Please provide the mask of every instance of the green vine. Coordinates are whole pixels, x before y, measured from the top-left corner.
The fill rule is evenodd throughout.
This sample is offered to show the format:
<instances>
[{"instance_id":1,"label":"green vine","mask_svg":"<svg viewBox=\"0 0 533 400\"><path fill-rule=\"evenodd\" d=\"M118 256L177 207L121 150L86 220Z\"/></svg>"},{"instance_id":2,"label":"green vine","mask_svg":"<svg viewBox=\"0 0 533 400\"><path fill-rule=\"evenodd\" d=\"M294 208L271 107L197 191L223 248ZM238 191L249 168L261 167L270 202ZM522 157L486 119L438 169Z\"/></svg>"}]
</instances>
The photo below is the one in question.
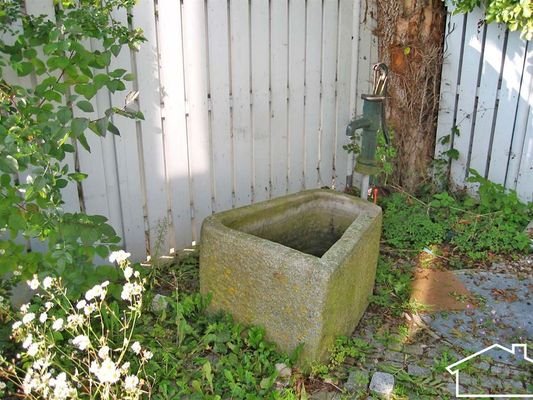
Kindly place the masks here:
<instances>
[{"instance_id":1,"label":"green vine","mask_svg":"<svg viewBox=\"0 0 533 400\"><path fill-rule=\"evenodd\" d=\"M452 0L452 3L455 7L454 13L466 13L470 12L476 7L483 7L485 11L485 18L487 22L494 22L506 24L510 31L520 31L522 39L529 40L533 39L533 6L531 0Z\"/></svg>"}]
</instances>

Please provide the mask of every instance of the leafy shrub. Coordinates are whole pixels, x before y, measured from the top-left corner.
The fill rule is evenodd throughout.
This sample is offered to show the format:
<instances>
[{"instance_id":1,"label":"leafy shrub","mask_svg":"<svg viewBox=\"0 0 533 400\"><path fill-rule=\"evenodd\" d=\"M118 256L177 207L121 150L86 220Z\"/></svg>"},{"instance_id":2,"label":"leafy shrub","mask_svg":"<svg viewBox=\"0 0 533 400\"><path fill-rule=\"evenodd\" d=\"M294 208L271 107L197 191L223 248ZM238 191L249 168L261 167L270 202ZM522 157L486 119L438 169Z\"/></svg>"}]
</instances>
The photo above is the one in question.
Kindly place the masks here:
<instances>
[{"instance_id":1,"label":"leafy shrub","mask_svg":"<svg viewBox=\"0 0 533 400\"><path fill-rule=\"evenodd\" d=\"M520 30L522 38L530 41L533 37L533 6L530 0L453 0L453 4L456 8L455 13L464 13L471 12L474 8L483 6L485 10L487 23L494 22L506 24L508 28L512 31Z\"/></svg>"},{"instance_id":2,"label":"leafy shrub","mask_svg":"<svg viewBox=\"0 0 533 400\"><path fill-rule=\"evenodd\" d=\"M89 149L86 137L87 130L103 137L109 131L115 134L119 133L113 122L117 115L141 119L143 114L124 108L111 107L94 120L83 116L83 112L94 112L90 101L100 89L113 92L126 89L124 82L134 78L123 69L111 69L112 58L118 55L124 45L136 48L143 39L140 31L134 31L116 21L111 14L116 8L133 6L133 0L76 1L64 0L56 3L55 22L43 16L32 16L23 12L21 2L17 0L4 0L0 5L0 234L3 238L0 242L0 275L16 272L24 279L45 271L63 276L63 281L73 287L85 283L90 286L97 279L92 272L84 273L82 269L91 267L95 255L105 258L120 240L105 218L100 216L89 216L82 212L66 213L62 210L63 203L61 192L67 185L79 186L86 175L76 169L72 169L66 161L67 156L82 148ZM48 247L48 252L26 252L26 239L33 239ZM27 76L36 81L36 86L25 87L9 79L13 72L22 77ZM88 49L87 43L92 43L97 50Z\"/></svg>"}]
</instances>

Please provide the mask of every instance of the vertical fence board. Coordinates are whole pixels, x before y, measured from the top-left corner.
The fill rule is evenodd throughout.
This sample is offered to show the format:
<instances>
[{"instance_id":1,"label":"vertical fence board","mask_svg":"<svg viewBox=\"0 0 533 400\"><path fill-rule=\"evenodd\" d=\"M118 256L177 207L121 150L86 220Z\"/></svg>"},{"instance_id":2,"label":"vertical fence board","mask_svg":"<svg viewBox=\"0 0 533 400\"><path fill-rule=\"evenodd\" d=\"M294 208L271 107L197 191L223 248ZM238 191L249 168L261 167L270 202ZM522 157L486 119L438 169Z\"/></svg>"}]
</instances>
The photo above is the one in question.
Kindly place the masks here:
<instances>
[{"instance_id":1,"label":"vertical fence board","mask_svg":"<svg viewBox=\"0 0 533 400\"><path fill-rule=\"evenodd\" d=\"M305 0L292 0L289 4L289 92L288 129L289 141L288 152L289 166L288 190L291 194L304 188L304 173L303 169L304 151L304 88L305 66Z\"/></svg>"},{"instance_id":2,"label":"vertical fence board","mask_svg":"<svg viewBox=\"0 0 533 400\"><path fill-rule=\"evenodd\" d=\"M287 192L288 148L287 125L287 111L288 51L288 5L287 0L271 0L271 17L270 21L271 41L271 90L272 94L271 107L271 146L273 151L271 153L271 169L272 197L283 195Z\"/></svg>"},{"instance_id":3,"label":"vertical fence board","mask_svg":"<svg viewBox=\"0 0 533 400\"><path fill-rule=\"evenodd\" d=\"M494 131L489 170L488 173L488 179L497 183L505 184L508 163L510 155L511 142L512 138L512 130L519 97L523 60L525 56L525 42L521 40L517 32L509 34L503 69L501 87L499 97L499 106L497 112L497 118Z\"/></svg>"},{"instance_id":4,"label":"vertical fence board","mask_svg":"<svg viewBox=\"0 0 533 400\"><path fill-rule=\"evenodd\" d=\"M206 20L205 5L203 1L188 0L184 2L183 16L184 32L184 48L186 60L185 65L185 76L189 118L188 123L189 148L192 155L190 159L191 187L194 209L194 216L193 221L195 229L193 236L195 240L199 240L200 228L203 219L212 213L211 185L211 154L208 119L207 88L207 73Z\"/></svg>"},{"instance_id":5,"label":"vertical fence board","mask_svg":"<svg viewBox=\"0 0 533 400\"><path fill-rule=\"evenodd\" d=\"M232 73L233 128L234 164L234 175L235 205L240 206L251 203L252 198L252 146L250 96L250 43L249 20L249 3L236 0L230 0L231 51Z\"/></svg>"},{"instance_id":6,"label":"vertical fence board","mask_svg":"<svg viewBox=\"0 0 533 400\"><path fill-rule=\"evenodd\" d=\"M164 147L161 120L159 81L159 68L154 6L152 2L143 1L138 3L132 10L133 20L133 27L142 29L147 40L135 55L135 68L137 75L137 86L140 93L139 98L140 111L144 114L144 120L137 124L141 132L141 163L143 167L143 189L146 200L147 229L149 234L149 245L152 250L162 246L162 250L167 250L172 244L164 243L156 243L158 229L168 225L168 209L166 187Z\"/></svg>"},{"instance_id":7,"label":"vertical fence board","mask_svg":"<svg viewBox=\"0 0 533 400\"><path fill-rule=\"evenodd\" d=\"M459 151L459 155L457 160L453 160L451 164L451 177L453 182L458 186L462 186L467 175L469 152L473 121L475 117L474 110L478 84L478 77L483 33L478 27L478 18L473 15L468 15L464 38L463 60L468 60L468 63L463 63L460 74L459 96L457 108L457 114L456 121L457 133L453 138L453 147Z\"/></svg>"},{"instance_id":8,"label":"vertical fence board","mask_svg":"<svg viewBox=\"0 0 533 400\"><path fill-rule=\"evenodd\" d=\"M352 23L352 44L351 42L352 50L351 62L350 85L350 120L356 117L357 113L357 107L359 100L357 97L357 90L358 88L357 79L359 71L359 54L360 32L361 28L360 23L361 3L357 1L353 4ZM353 184L353 176L355 160L355 156L353 154L349 154L347 158L347 163L346 174L352 177L352 186Z\"/></svg>"},{"instance_id":9,"label":"vertical fence board","mask_svg":"<svg viewBox=\"0 0 533 400\"><path fill-rule=\"evenodd\" d=\"M345 132L350 119L351 110L350 107L350 92L351 94L350 81L352 56L352 41L353 33L352 29L353 17L353 2L350 0L341 0L339 11L339 36L337 74L337 111L336 131L335 170L335 186L337 190L344 191L346 184L346 168L348 161L348 155L342 146L348 143Z\"/></svg>"},{"instance_id":10,"label":"vertical fence board","mask_svg":"<svg viewBox=\"0 0 533 400\"><path fill-rule=\"evenodd\" d=\"M211 130L213 154L214 204L215 212L232 208L233 198L232 194L233 182L232 149L230 107L228 102L230 91L229 27L228 8L225 2L210 0L208 4L208 28L209 62L213 67L209 68L211 109Z\"/></svg>"},{"instance_id":11,"label":"vertical fence board","mask_svg":"<svg viewBox=\"0 0 533 400\"><path fill-rule=\"evenodd\" d=\"M175 239L175 244L178 249L189 247L192 242L191 202L190 197L188 149L187 138L185 98L185 88L183 58L182 19L180 2L172 0L159 0L159 15L158 28L159 50L161 58L161 91L163 107L163 126L167 177L172 219L172 229Z\"/></svg>"},{"instance_id":12,"label":"vertical fence board","mask_svg":"<svg viewBox=\"0 0 533 400\"><path fill-rule=\"evenodd\" d=\"M306 37L305 92L305 109L304 113L305 119L305 189L315 188L319 186L319 180L318 171L319 165L320 95L321 60L322 56L322 46L321 42L322 32L322 0L308 0L307 4Z\"/></svg>"},{"instance_id":13,"label":"vertical fence board","mask_svg":"<svg viewBox=\"0 0 533 400\"><path fill-rule=\"evenodd\" d=\"M337 39L338 3L333 0L324 0L323 22L322 83L321 125L320 136L320 159L319 163L320 185L332 186L333 173L334 151L336 131L336 83L337 61Z\"/></svg>"},{"instance_id":14,"label":"vertical fence board","mask_svg":"<svg viewBox=\"0 0 533 400\"><path fill-rule=\"evenodd\" d=\"M491 135L497 94L503 54L502 53L505 35L505 30L501 25L492 24L487 26L487 31L482 62L481 76L478 95L478 100L474 135L472 139L472 152L470 158L469 168L473 168L484 177L486 173L487 159L490 145Z\"/></svg>"},{"instance_id":15,"label":"vertical fence board","mask_svg":"<svg viewBox=\"0 0 533 400\"><path fill-rule=\"evenodd\" d=\"M533 92L533 86L530 91L529 104L529 109L526 134L524 140L523 151L521 157L521 163L519 169L519 174L517 180L516 190L519 197L526 202L533 202L533 95L530 94Z\"/></svg>"},{"instance_id":16,"label":"vertical fence board","mask_svg":"<svg viewBox=\"0 0 533 400\"><path fill-rule=\"evenodd\" d=\"M254 201L260 201L267 200L270 196L270 154L271 150L270 143L270 67L270 57L269 3L261 0L252 0L251 5L251 57L252 63L251 67L252 89L252 121L254 173Z\"/></svg>"},{"instance_id":17,"label":"vertical fence board","mask_svg":"<svg viewBox=\"0 0 533 400\"><path fill-rule=\"evenodd\" d=\"M118 176L118 185L122 215L122 224L124 245L132 255L134 260L143 260L146 256L146 239L144 229L144 218L143 209L144 197L142 193L141 180L140 176L142 171L139 158L139 149L135 121L119 116L113 116L112 121L122 134L115 138L116 165ZM110 69L122 68L128 71L132 71L131 56L129 49L123 48L117 57L112 59ZM125 95L134 89L133 82L126 82L126 92L109 93L110 101L112 105L119 107L123 106L125 101ZM126 10L117 10L114 15L115 20L127 24Z\"/></svg>"},{"instance_id":18,"label":"vertical fence board","mask_svg":"<svg viewBox=\"0 0 533 400\"><path fill-rule=\"evenodd\" d=\"M527 46L523 65L525 65L521 73L522 80L520 86L518 103L514 120L514 125L509 163L507 169L507 174L505 182L506 187L512 189L516 189L517 181L520 171L521 160L524 147L526 143L527 126L531 110L531 92L533 88L533 47Z\"/></svg>"},{"instance_id":19,"label":"vertical fence board","mask_svg":"<svg viewBox=\"0 0 533 400\"><path fill-rule=\"evenodd\" d=\"M447 19L445 35L444 54L440 92L440 98L438 120L436 136L435 159L441 159L451 146L452 131L455 121L455 111L460 65L461 49L461 45L463 30L463 24L465 16L463 14L449 15Z\"/></svg>"}]
</instances>

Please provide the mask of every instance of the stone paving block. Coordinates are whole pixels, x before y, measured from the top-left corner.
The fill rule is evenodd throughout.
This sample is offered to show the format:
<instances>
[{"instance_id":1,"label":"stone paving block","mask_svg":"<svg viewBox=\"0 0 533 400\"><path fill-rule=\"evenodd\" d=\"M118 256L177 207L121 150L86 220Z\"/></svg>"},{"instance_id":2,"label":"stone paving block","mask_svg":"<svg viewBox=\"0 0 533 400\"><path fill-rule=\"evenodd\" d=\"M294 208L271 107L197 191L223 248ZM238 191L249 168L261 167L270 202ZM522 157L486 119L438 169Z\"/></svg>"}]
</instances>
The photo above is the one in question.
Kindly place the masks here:
<instances>
[{"instance_id":1,"label":"stone paving block","mask_svg":"<svg viewBox=\"0 0 533 400\"><path fill-rule=\"evenodd\" d=\"M370 384L369 389L376 394L384 397L388 399L391 395L393 391L395 381L394 376L388 373L380 372L376 372L372 377Z\"/></svg>"},{"instance_id":2,"label":"stone paving block","mask_svg":"<svg viewBox=\"0 0 533 400\"><path fill-rule=\"evenodd\" d=\"M395 351L387 351L383 356L384 360L387 361L391 361L404 364L405 360L405 354Z\"/></svg>"},{"instance_id":3,"label":"stone paving block","mask_svg":"<svg viewBox=\"0 0 533 400\"><path fill-rule=\"evenodd\" d=\"M404 346L403 351L404 352L408 354L420 356L424 354L424 347L422 347L422 345L417 344L415 345L410 345Z\"/></svg>"},{"instance_id":4,"label":"stone paving block","mask_svg":"<svg viewBox=\"0 0 533 400\"><path fill-rule=\"evenodd\" d=\"M426 376L430 374L430 370L428 368L420 367L419 365L413 364L408 364L407 369L408 374L414 376Z\"/></svg>"},{"instance_id":5,"label":"stone paving block","mask_svg":"<svg viewBox=\"0 0 533 400\"><path fill-rule=\"evenodd\" d=\"M369 375L370 377L369 371L363 370L357 370L353 371L350 371L347 381L343 387L350 392L355 392L361 390L367 390L369 382Z\"/></svg>"}]
</instances>

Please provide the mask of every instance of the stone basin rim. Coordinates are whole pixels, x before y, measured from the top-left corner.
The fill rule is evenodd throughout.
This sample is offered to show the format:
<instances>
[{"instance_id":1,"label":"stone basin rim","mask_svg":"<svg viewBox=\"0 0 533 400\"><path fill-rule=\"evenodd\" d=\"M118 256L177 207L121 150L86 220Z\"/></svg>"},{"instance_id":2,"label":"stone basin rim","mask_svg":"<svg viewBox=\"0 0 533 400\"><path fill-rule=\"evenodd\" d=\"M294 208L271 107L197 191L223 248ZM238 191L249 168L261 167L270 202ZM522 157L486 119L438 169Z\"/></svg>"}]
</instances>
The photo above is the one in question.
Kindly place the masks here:
<instances>
[{"instance_id":1,"label":"stone basin rim","mask_svg":"<svg viewBox=\"0 0 533 400\"><path fill-rule=\"evenodd\" d=\"M228 235L257 243L275 250L296 254L302 257L310 257L321 262L322 264L334 266L341 260L349 256L351 243L362 239L363 234L374 218L381 213L381 207L347 194L328 189L311 189L288 195L284 195L279 197L217 213L206 218L203 224L212 226ZM237 212L247 215L255 214L285 202L290 201L299 204L299 200L311 201L323 199L335 200L335 198L341 198L348 201L361 210L339 238L321 257L316 256L268 239L227 226L223 221Z\"/></svg>"}]
</instances>

